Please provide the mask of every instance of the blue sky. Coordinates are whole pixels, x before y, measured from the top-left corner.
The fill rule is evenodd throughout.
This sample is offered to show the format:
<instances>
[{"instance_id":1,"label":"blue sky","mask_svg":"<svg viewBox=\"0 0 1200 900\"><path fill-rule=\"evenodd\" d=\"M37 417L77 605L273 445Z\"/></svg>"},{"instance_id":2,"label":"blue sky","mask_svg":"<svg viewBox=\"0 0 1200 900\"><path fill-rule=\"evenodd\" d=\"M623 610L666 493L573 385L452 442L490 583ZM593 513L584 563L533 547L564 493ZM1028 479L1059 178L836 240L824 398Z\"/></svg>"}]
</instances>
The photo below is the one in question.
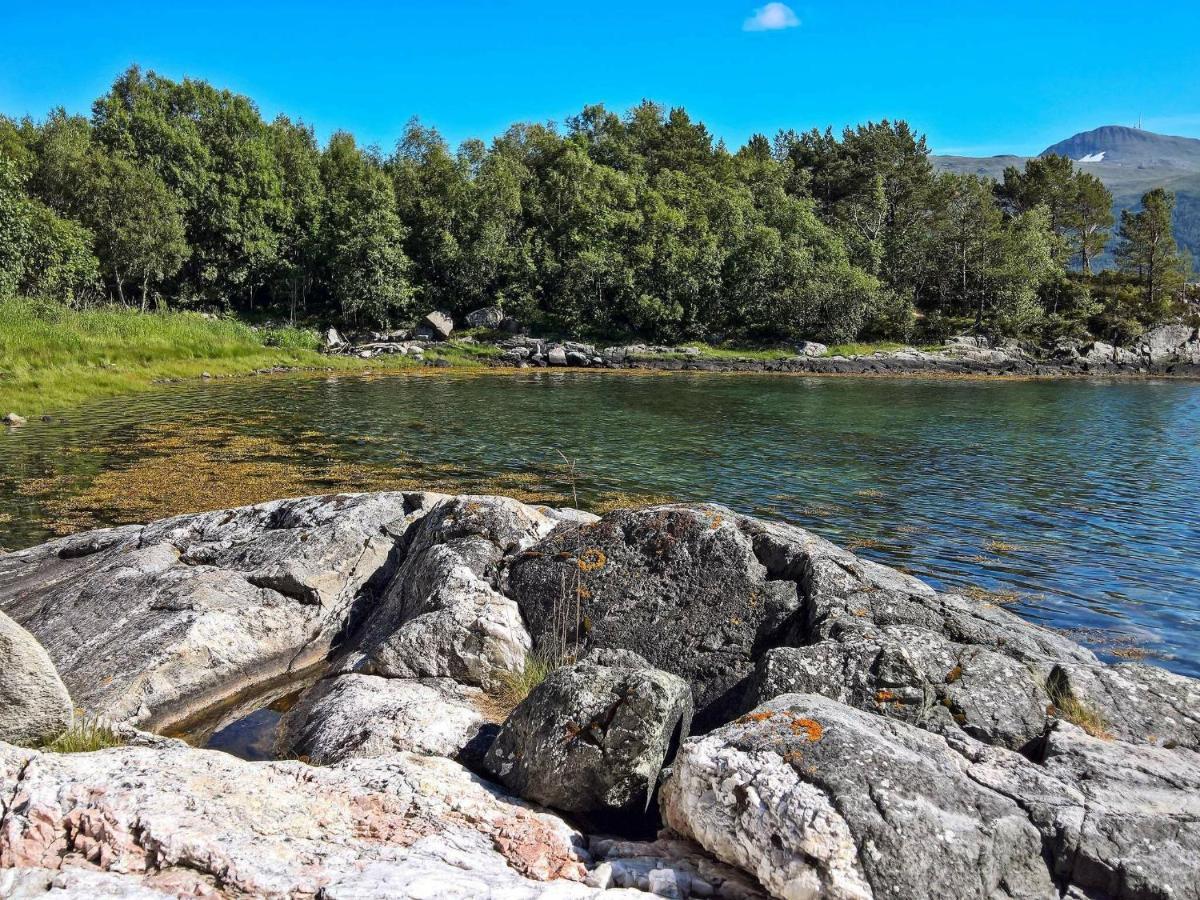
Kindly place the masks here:
<instances>
[{"instance_id":1,"label":"blue sky","mask_svg":"<svg viewBox=\"0 0 1200 900\"><path fill-rule=\"evenodd\" d=\"M354 3L73 3L35 4L0 1L0 113L40 117L55 104L82 113L132 61L171 77L196 76L252 96L268 118L282 111L312 124L322 138L340 127L389 150L407 119L416 114L455 142L470 136L490 137L515 120L560 121L591 101L621 110L645 97L685 107L734 146L756 131L844 124L886 117L909 119L939 153L1033 153L1073 133L1103 124L1135 124L1140 114L1152 130L1200 137L1200 3L1194 2L905 2L792 2L782 5L721 0L568 3L539 0L522 2Z\"/></svg>"}]
</instances>

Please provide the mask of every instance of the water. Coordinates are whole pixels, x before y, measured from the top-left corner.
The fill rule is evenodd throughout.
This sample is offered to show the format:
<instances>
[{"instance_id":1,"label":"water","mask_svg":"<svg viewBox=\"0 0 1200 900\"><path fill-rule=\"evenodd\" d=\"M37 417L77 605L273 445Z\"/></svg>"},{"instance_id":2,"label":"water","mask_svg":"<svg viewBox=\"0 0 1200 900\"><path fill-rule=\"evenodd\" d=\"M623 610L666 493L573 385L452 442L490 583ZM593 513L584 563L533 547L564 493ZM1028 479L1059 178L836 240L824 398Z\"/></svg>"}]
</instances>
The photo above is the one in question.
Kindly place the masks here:
<instances>
[{"instance_id":1,"label":"water","mask_svg":"<svg viewBox=\"0 0 1200 900\"><path fill-rule=\"evenodd\" d=\"M0 434L0 546L27 546L58 531L293 493L417 484L505 489L548 500L569 498L572 490L558 451L576 462L580 503L614 502L619 494L719 501L741 511L792 521L941 587L1009 603L1020 615L1075 634L1110 658L1148 653L1176 671L1200 676L1200 556L1200 384L1189 382L913 380L752 376L625 375L539 372L471 377L279 377L197 384L85 406L60 418Z\"/></svg>"}]
</instances>

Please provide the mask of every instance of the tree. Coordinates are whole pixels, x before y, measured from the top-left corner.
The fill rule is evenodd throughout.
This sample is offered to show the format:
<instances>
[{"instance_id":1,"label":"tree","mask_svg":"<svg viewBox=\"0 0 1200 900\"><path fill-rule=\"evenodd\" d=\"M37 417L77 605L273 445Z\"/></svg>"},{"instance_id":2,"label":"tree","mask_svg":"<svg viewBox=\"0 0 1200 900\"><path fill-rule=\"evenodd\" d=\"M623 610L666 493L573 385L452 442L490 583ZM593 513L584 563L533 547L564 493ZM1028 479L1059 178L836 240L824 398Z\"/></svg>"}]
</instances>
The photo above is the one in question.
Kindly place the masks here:
<instances>
[{"instance_id":1,"label":"tree","mask_svg":"<svg viewBox=\"0 0 1200 900\"><path fill-rule=\"evenodd\" d=\"M940 211L934 238L935 288L940 312L950 316L971 316L975 328L1005 335L1025 333L1034 328L1042 318L1037 292L1056 270L1054 255L1055 240L1047 207L1040 206L1008 218L994 201L994 182L974 176L945 173L939 177Z\"/></svg>"},{"instance_id":2,"label":"tree","mask_svg":"<svg viewBox=\"0 0 1200 900\"><path fill-rule=\"evenodd\" d=\"M255 291L271 280L277 262L280 228L288 213L271 135L254 104L247 98L190 78L177 83L133 66L120 76L106 95L95 101L92 118L96 141L111 152L148 165L180 199L189 250L178 291L185 297L225 305L253 305Z\"/></svg>"},{"instance_id":3,"label":"tree","mask_svg":"<svg viewBox=\"0 0 1200 900\"><path fill-rule=\"evenodd\" d=\"M341 131L333 136L321 159L321 173L324 195L322 214L322 256L325 286L345 318L388 325L395 316L410 314L414 293L408 277L411 265L403 249L405 231L395 211L395 199L391 184L378 161L358 149L352 136Z\"/></svg>"},{"instance_id":4,"label":"tree","mask_svg":"<svg viewBox=\"0 0 1200 900\"><path fill-rule=\"evenodd\" d=\"M1022 173L1014 167L1005 168L1003 184L996 191L1011 214L1025 213L1040 205L1046 209L1050 229L1062 242L1055 249L1056 258L1064 265L1068 259L1076 259L1085 274L1090 274L1092 260L1102 252L1108 241L1113 222L1111 193L1096 176L1075 169L1074 164L1068 157L1053 154L1028 160Z\"/></svg>"},{"instance_id":5,"label":"tree","mask_svg":"<svg viewBox=\"0 0 1200 900\"><path fill-rule=\"evenodd\" d=\"M1169 315L1178 293L1186 281L1187 266L1177 247L1172 228L1172 214L1175 196L1159 187L1142 196L1140 212L1122 211L1116 258L1121 271L1137 278L1142 287L1141 302L1138 318L1146 325Z\"/></svg>"},{"instance_id":6,"label":"tree","mask_svg":"<svg viewBox=\"0 0 1200 900\"><path fill-rule=\"evenodd\" d=\"M278 240L274 283L286 297L289 321L295 325L299 308L305 304L316 279L322 226L323 190L321 175L321 155L312 129L280 115L269 127L272 149L280 173L283 210L278 226Z\"/></svg>"},{"instance_id":7,"label":"tree","mask_svg":"<svg viewBox=\"0 0 1200 900\"><path fill-rule=\"evenodd\" d=\"M1068 215L1068 226L1074 237L1074 254L1086 276L1091 274L1093 260L1103 252L1109 241L1114 218L1112 210L1113 198L1107 187L1093 174L1077 173L1074 193Z\"/></svg>"}]
</instances>

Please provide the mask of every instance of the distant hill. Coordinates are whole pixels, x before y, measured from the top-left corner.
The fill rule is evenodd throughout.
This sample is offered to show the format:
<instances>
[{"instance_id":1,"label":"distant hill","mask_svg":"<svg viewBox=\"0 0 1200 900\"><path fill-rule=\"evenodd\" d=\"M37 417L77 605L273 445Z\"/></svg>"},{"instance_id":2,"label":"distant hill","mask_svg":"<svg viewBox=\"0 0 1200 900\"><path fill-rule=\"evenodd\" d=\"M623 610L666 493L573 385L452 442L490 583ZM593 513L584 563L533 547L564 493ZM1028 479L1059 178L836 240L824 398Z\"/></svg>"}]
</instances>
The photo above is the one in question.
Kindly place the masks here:
<instances>
[{"instance_id":1,"label":"distant hill","mask_svg":"<svg viewBox=\"0 0 1200 900\"><path fill-rule=\"evenodd\" d=\"M1142 194L1156 187L1163 187L1176 193L1175 231L1177 240L1200 263L1200 139L1163 135L1130 127L1109 125L1077 134L1046 149L1040 155L1058 154L1068 156L1082 169L1099 177L1114 195L1114 212L1118 219L1122 209L1136 209ZM990 157L935 156L931 159L938 170L982 175L1000 179L1007 166L1023 167L1027 157L1002 155Z\"/></svg>"},{"instance_id":2,"label":"distant hill","mask_svg":"<svg viewBox=\"0 0 1200 900\"><path fill-rule=\"evenodd\" d=\"M1074 136L1049 147L1041 155L1057 154L1066 156L1078 162L1139 169L1179 169L1200 174L1200 139L1162 135L1126 126L1105 126Z\"/></svg>"}]
</instances>

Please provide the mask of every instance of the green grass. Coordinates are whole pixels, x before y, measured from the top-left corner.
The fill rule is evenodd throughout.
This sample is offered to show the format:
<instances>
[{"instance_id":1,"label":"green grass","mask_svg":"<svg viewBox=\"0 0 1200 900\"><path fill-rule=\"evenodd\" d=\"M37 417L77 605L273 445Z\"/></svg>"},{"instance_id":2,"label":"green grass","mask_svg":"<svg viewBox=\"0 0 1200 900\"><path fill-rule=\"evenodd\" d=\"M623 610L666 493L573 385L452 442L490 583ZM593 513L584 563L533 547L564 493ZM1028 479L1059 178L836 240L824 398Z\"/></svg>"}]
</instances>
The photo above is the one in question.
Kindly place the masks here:
<instances>
[{"instance_id":1,"label":"green grass","mask_svg":"<svg viewBox=\"0 0 1200 900\"><path fill-rule=\"evenodd\" d=\"M69 729L53 741L47 744L43 749L58 753L80 753L120 746L124 743L123 739L107 725L95 718L85 715L78 717Z\"/></svg>"},{"instance_id":2,"label":"green grass","mask_svg":"<svg viewBox=\"0 0 1200 900\"><path fill-rule=\"evenodd\" d=\"M887 352L901 349L906 345L893 342L863 343L854 342L830 346L827 351L825 356L854 356L869 355L876 352Z\"/></svg>"},{"instance_id":3,"label":"green grass","mask_svg":"<svg viewBox=\"0 0 1200 900\"><path fill-rule=\"evenodd\" d=\"M536 687L542 683L557 666L540 655L534 654L527 654L522 672L505 672L501 674L499 687L494 693L496 702L506 710L510 711L522 702Z\"/></svg>"},{"instance_id":4,"label":"green grass","mask_svg":"<svg viewBox=\"0 0 1200 900\"><path fill-rule=\"evenodd\" d=\"M81 311L19 299L0 300L0 416L11 410L29 418L87 400L144 390L165 379L196 378L207 372L213 376L239 375L274 366L350 369L410 368L418 363L401 356L382 356L367 360L318 354L319 339L315 332L293 328L255 329L234 320L208 318L189 312L142 313L115 307Z\"/></svg>"}]
</instances>

